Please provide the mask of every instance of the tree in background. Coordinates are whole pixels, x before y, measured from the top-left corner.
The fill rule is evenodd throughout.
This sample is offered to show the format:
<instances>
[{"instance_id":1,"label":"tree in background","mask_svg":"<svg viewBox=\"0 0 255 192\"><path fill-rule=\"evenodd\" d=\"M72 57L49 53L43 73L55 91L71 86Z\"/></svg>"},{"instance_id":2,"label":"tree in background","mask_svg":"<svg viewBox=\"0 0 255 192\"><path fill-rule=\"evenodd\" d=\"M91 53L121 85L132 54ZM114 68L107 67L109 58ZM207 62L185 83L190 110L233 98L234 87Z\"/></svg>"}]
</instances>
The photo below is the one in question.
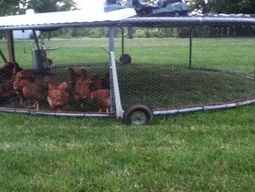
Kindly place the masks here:
<instances>
[{"instance_id":1,"label":"tree in background","mask_svg":"<svg viewBox=\"0 0 255 192\"><path fill-rule=\"evenodd\" d=\"M19 0L7 0L9 1L4 0L0 0L0 15L2 16L6 15L15 14L19 9Z\"/></svg>"},{"instance_id":2,"label":"tree in background","mask_svg":"<svg viewBox=\"0 0 255 192\"><path fill-rule=\"evenodd\" d=\"M236 13L251 14L255 14L255 1L253 0L189 0L192 9L198 9L205 10L202 12L207 12L226 13Z\"/></svg>"},{"instance_id":3,"label":"tree in background","mask_svg":"<svg viewBox=\"0 0 255 192\"><path fill-rule=\"evenodd\" d=\"M209 3L210 9L217 12L232 13L239 13L250 14L254 14L255 12L255 1L253 0L211 0Z\"/></svg>"},{"instance_id":4,"label":"tree in background","mask_svg":"<svg viewBox=\"0 0 255 192\"><path fill-rule=\"evenodd\" d=\"M23 8L26 9L34 9L36 13L37 12L40 13L44 12L48 12L63 11L70 10L75 8L75 2L72 0L21 0L22 5L23 3Z\"/></svg>"},{"instance_id":5,"label":"tree in background","mask_svg":"<svg viewBox=\"0 0 255 192\"><path fill-rule=\"evenodd\" d=\"M44 12L63 11L73 9L75 8L75 2L72 0L7 0L0 0L0 16L17 14L22 13L26 13L24 12L28 9L34 9L36 13L37 12Z\"/></svg>"}]
</instances>

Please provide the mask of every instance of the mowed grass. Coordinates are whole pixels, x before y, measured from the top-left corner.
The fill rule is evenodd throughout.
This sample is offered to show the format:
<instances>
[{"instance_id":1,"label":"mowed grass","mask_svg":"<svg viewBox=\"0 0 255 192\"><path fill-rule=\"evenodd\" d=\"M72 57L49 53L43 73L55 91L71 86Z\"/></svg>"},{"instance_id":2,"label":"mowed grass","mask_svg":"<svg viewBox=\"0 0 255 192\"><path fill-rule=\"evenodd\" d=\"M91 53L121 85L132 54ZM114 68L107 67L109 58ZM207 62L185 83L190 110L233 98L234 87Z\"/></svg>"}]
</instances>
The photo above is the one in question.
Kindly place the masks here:
<instances>
[{"instance_id":1,"label":"mowed grass","mask_svg":"<svg viewBox=\"0 0 255 192\"><path fill-rule=\"evenodd\" d=\"M206 191L255 191L255 110L254 106L225 111L201 113L165 118L157 118L148 126L127 126L118 121L111 119L83 119L29 116L0 113L0 191L6 192L13 191L50 191L54 192L77 191L110 191L133 191L146 192L150 191L175 192ZM255 46L254 39L194 39L194 66L216 68L250 73L254 71L254 63L255 59L254 50ZM187 65L187 39L150 39L148 44L144 39L127 41L128 51L133 55L135 63L152 64L162 64ZM49 54L59 63L94 63L104 63L107 59L107 55L104 50L106 39L85 39L81 40L56 40L51 42L51 48L60 47ZM21 42L16 43L17 49L18 61L28 68L31 63L31 42Z\"/></svg>"},{"instance_id":2,"label":"mowed grass","mask_svg":"<svg viewBox=\"0 0 255 192\"><path fill-rule=\"evenodd\" d=\"M56 192L71 191L124 191L146 191L255 191L255 151L254 147L255 133L254 126L255 122L254 117L255 113L254 106L228 111L205 113L199 113L191 115L174 117L167 119L156 119L151 125L142 127L126 126L114 120L92 119L78 119L46 117L37 117L18 115L1 114L0 128L0 191L52 191Z\"/></svg>"},{"instance_id":3,"label":"mowed grass","mask_svg":"<svg viewBox=\"0 0 255 192\"><path fill-rule=\"evenodd\" d=\"M254 53L255 45L255 38L194 38L193 43L193 67L230 70L246 72L254 72L255 66L255 57ZM149 39L140 38L138 39L127 39L125 43L125 52L131 55L134 63L151 64L163 64L167 65L172 64L177 65L188 66L189 40L185 38L181 39L182 38L147 38ZM64 39L45 40L46 46L54 50L49 51L49 57L52 58L55 64L104 63L108 61L107 44L107 39L103 38L83 38L81 39L72 39L68 40ZM27 67L31 67L32 60L31 53L34 46L32 41L17 41L15 45L17 58L18 62L22 65ZM116 39L117 58L120 54L120 40ZM5 49L5 45L2 40L0 43L0 48Z\"/></svg>"}]
</instances>

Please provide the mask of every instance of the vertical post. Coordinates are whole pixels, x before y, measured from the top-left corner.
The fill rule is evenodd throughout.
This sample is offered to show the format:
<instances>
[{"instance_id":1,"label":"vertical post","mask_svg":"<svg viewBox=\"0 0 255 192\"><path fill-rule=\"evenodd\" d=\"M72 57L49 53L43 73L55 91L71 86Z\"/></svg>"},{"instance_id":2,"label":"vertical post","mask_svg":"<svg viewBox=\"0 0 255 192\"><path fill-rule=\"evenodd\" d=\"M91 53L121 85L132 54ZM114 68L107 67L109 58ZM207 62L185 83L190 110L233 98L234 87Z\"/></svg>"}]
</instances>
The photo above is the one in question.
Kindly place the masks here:
<instances>
[{"instance_id":1,"label":"vertical post","mask_svg":"<svg viewBox=\"0 0 255 192\"><path fill-rule=\"evenodd\" d=\"M109 48L108 46L109 52L116 50L115 49L114 38L115 28L111 27L109 29L109 34L108 32L109 36L109 41L108 43L109 45L108 44Z\"/></svg>"},{"instance_id":2,"label":"vertical post","mask_svg":"<svg viewBox=\"0 0 255 192\"><path fill-rule=\"evenodd\" d=\"M1 49L0 51L0 55L5 64L9 63L8 62L8 61L3 52L2 51Z\"/></svg>"},{"instance_id":3,"label":"vertical post","mask_svg":"<svg viewBox=\"0 0 255 192\"><path fill-rule=\"evenodd\" d=\"M110 82L111 95L112 99L112 103L114 104L114 109L113 107L112 112L115 112L117 118L123 118L124 113L121 102L120 92L118 80L118 76L116 63L115 54L114 37L115 29L116 28L113 27L109 28L109 58Z\"/></svg>"},{"instance_id":4,"label":"vertical post","mask_svg":"<svg viewBox=\"0 0 255 192\"><path fill-rule=\"evenodd\" d=\"M40 50L40 47L38 37L35 30L33 30L33 38L34 38L37 50Z\"/></svg>"},{"instance_id":5,"label":"vertical post","mask_svg":"<svg viewBox=\"0 0 255 192\"><path fill-rule=\"evenodd\" d=\"M39 40L37 34L35 30L31 31L33 32L33 36L36 48L34 49L33 50L33 63L32 65L34 70L43 71L45 69L44 64L42 50L41 51Z\"/></svg>"},{"instance_id":6,"label":"vertical post","mask_svg":"<svg viewBox=\"0 0 255 192\"><path fill-rule=\"evenodd\" d=\"M191 26L189 36L189 69L193 68L192 67L192 60L193 46L193 29Z\"/></svg>"},{"instance_id":7,"label":"vertical post","mask_svg":"<svg viewBox=\"0 0 255 192\"><path fill-rule=\"evenodd\" d=\"M128 30L128 34L127 35L129 39L133 39L133 37L134 31L132 27L128 27L127 30Z\"/></svg>"},{"instance_id":8,"label":"vertical post","mask_svg":"<svg viewBox=\"0 0 255 192\"><path fill-rule=\"evenodd\" d=\"M125 39L124 34L125 36L124 31L125 33L124 28L121 28L121 39L122 37L121 41L121 45L122 57L124 56L125 52Z\"/></svg>"},{"instance_id":9,"label":"vertical post","mask_svg":"<svg viewBox=\"0 0 255 192\"><path fill-rule=\"evenodd\" d=\"M6 32L7 46L8 54L8 58L9 62L16 62L15 55L14 41L13 32L14 31L10 30Z\"/></svg>"},{"instance_id":10,"label":"vertical post","mask_svg":"<svg viewBox=\"0 0 255 192\"><path fill-rule=\"evenodd\" d=\"M113 84L112 66L111 58L111 54L110 54L113 49L114 51L114 40L112 32L113 29L112 28L108 28L108 48L109 60L108 64L109 70L109 80L110 86L109 84L110 89L111 101L111 113L115 113L116 112L115 101L113 87L114 87Z\"/></svg>"}]
</instances>

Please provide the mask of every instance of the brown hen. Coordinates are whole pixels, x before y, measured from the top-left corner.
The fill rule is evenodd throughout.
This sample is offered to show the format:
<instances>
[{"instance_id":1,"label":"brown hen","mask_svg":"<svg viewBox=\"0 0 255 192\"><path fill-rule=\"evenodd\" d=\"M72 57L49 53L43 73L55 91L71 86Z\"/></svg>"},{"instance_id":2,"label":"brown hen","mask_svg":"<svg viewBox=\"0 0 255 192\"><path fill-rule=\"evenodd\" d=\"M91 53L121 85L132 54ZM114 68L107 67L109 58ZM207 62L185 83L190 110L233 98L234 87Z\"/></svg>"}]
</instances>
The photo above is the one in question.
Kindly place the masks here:
<instances>
[{"instance_id":1,"label":"brown hen","mask_svg":"<svg viewBox=\"0 0 255 192\"><path fill-rule=\"evenodd\" d=\"M90 93L90 99L95 101L97 103L99 110L99 112L104 112L108 113L110 110L111 104L110 91L107 89L101 89Z\"/></svg>"},{"instance_id":2,"label":"brown hen","mask_svg":"<svg viewBox=\"0 0 255 192\"><path fill-rule=\"evenodd\" d=\"M54 81L50 81L48 85L48 95L47 99L50 107L54 110L62 110L69 104L70 100L70 96L68 83L66 82L62 82L64 83L58 84L58 83Z\"/></svg>"}]
</instances>

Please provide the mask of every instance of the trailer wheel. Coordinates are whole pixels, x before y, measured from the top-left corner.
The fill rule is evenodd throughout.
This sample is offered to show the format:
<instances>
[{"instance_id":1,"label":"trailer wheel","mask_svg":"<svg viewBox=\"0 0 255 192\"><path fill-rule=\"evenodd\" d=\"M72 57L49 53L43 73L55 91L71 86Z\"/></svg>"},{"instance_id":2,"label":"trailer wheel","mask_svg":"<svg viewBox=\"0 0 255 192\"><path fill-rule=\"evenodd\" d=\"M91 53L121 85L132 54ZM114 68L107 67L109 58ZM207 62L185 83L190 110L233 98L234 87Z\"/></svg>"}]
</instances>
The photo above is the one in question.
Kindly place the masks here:
<instances>
[{"instance_id":1,"label":"trailer wheel","mask_svg":"<svg viewBox=\"0 0 255 192\"><path fill-rule=\"evenodd\" d=\"M129 54L125 54L121 56L120 59L120 63L124 65L127 65L132 63L132 59L130 55Z\"/></svg>"},{"instance_id":2,"label":"trailer wheel","mask_svg":"<svg viewBox=\"0 0 255 192\"><path fill-rule=\"evenodd\" d=\"M135 105L133 106L127 110L124 116L124 119L127 124L136 125L145 125L149 123L153 118L153 114L151 109L149 107L142 105Z\"/></svg>"}]
</instances>

